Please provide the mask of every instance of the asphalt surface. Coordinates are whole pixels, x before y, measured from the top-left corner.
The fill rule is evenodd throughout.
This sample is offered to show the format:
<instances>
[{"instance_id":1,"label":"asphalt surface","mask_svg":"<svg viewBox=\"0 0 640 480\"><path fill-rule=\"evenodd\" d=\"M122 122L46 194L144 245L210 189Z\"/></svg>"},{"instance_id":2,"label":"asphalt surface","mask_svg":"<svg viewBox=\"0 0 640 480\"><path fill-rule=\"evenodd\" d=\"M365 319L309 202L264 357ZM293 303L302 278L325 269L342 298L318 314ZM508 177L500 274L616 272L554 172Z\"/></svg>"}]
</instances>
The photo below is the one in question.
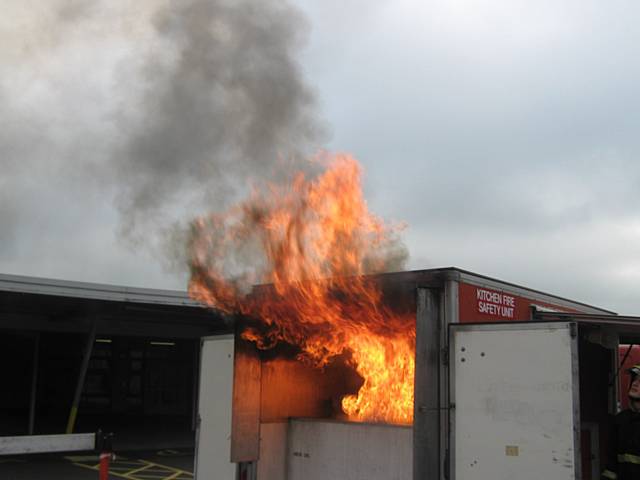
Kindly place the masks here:
<instances>
[{"instance_id":1,"label":"asphalt surface","mask_svg":"<svg viewBox=\"0 0 640 480\"><path fill-rule=\"evenodd\" d=\"M6 457L0 457L0 480L36 480L40 479L55 480L95 480L99 478L98 456L93 454L68 453L70 454L25 455ZM158 451L126 452L121 455L116 454L116 459L111 463L109 479L115 480L124 478L130 480L193 480L194 450L167 449Z\"/></svg>"}]
</instances>

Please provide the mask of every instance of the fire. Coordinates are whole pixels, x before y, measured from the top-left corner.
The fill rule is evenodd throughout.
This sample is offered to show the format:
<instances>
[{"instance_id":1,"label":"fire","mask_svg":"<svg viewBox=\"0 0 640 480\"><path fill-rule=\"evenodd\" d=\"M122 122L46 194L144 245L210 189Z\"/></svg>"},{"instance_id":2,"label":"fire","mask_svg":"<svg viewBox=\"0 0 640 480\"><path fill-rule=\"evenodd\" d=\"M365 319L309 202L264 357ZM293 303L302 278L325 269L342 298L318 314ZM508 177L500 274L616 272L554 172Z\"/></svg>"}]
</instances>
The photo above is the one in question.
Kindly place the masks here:
<instances>
[{"instance_id":1,"label":"fire","mask_svg":"<svg viewBox=\"0 0 640 480\"><path fill-rule=\"evenodd\" d=\"M326 171L311 180L300 173L288 185L270 185L262 190L256 189L248 200L223 213L200 218L194 222L190 247L192 276L189 287L191 296L227 313L240 313L260 320L267 328L247 329L243 338L255 341L260 349L270 348L282 341L299 346L301 358L321 368L338 355L349 353L349 361L364 381L358 393L342 398L342 408L351 420L408 424L412 422L415 339L415 317L396 313L384 304L380 285L369 274L383 271L398 252L398 233L402 226L388 225L369 211L361 190L361 166L349 155L337 155L328 161ZM258 283L272 286L249 288Z\"/></svg>"}]
</instances>

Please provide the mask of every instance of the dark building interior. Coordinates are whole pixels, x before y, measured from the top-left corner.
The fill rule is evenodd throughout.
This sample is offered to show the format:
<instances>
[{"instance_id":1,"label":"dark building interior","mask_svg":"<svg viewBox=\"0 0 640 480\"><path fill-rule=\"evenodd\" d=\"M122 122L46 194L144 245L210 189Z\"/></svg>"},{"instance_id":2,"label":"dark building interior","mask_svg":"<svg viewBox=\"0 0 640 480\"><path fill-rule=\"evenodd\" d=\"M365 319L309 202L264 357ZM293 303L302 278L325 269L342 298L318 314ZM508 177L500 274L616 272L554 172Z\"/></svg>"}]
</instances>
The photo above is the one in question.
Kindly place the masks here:
<instances>
[{"instance_id":1,"label":"dark building interior","mask_svg":"<svg viewBox=\"0 0 640 480\"><path fill-rule=\"evenodd\" d=\"M77 415L72 427L73 432L94 432L100 430L114 433L114 446L121 449L193 447L194 439L200 337L227 332L229 328L223 319L192 301L182 292L126 288L2 275L0 279L0 366L4 387L0 396L0 435L51 434L68 432L74 398L80 381L82 386L77 404Z\"/></svg>"}]
</instances>

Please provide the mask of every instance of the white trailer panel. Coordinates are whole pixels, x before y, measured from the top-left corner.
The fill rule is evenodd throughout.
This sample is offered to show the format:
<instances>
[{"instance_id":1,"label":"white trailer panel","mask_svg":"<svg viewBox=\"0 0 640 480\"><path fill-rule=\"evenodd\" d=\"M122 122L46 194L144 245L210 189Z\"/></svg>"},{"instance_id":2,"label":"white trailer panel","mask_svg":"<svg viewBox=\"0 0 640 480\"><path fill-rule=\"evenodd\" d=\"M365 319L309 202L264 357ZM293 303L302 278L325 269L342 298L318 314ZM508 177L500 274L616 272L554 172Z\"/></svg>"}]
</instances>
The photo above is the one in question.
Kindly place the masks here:
<instances>
[{"instance_id":1,"label":"white trailer panel","mask_svg":"<svg viewBox=\"0 0 640 480\"><path fill-rule=\"evenodd\" d=\"M292 419L289 426L287 461L288 471L287 480L326 480L330 479L351 480L412 480L412 428L400 426L341 422L325 420Z\"/></svg>"},{"instance_id":2,"label":"white trailer panel","mask_svg":"<svg viewBox=\"0 0 640 480\"><path fill-rule=\"evenodd\" d=\"M456 480L538 480L542 478L558 480L574 480L580 478L579 441L579 398L577 344L574 324L564 322L543 324L451 325L451 369L452 433L451 460L452 478Z\"/></svg>"},{"instance_id":3,"label":"white trailer panel","mask_svg":"<svg viewBox=\"0 0 640 480\"><path fill-rule=\"evenodd\" d=\"M200 380L198 411L198 424L195 465L195 479L200 480L236 480L236 464L230 461L230 452L233 376L234 338L232 334L223 336L204 338L201 343Z\"/></svg>"}]
</instances>

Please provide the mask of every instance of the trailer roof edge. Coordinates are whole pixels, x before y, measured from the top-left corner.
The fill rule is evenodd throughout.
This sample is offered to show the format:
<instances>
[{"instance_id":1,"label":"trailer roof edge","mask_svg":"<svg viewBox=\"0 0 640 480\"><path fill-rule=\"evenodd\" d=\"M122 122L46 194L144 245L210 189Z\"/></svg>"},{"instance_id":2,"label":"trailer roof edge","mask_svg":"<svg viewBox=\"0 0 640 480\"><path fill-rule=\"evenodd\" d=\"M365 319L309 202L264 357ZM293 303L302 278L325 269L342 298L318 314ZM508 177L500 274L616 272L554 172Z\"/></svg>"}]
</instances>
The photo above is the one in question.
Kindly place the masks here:
<instances>
[{"instance_id":1,"label":"trailer roof edge","mask_svg":"<svg viewBox=\"0 0 640 480\"><path fill-rule=\"evenodd\" d=\"M403 277L408 281L414 281L419 282L421 277L430 276L436 276L442 280L449 280L485 286L489 288L508 288L517 292L542 297L539 301L552 300L561 301L566 307L582 307L591 310L591 313L600 313L610 315L617 315L617 312L602 308L582 302L510 282L505 281L492 277L480 274L452 266L427 269L385 273L382 277Z\"/></svg>"}]
</instances>

